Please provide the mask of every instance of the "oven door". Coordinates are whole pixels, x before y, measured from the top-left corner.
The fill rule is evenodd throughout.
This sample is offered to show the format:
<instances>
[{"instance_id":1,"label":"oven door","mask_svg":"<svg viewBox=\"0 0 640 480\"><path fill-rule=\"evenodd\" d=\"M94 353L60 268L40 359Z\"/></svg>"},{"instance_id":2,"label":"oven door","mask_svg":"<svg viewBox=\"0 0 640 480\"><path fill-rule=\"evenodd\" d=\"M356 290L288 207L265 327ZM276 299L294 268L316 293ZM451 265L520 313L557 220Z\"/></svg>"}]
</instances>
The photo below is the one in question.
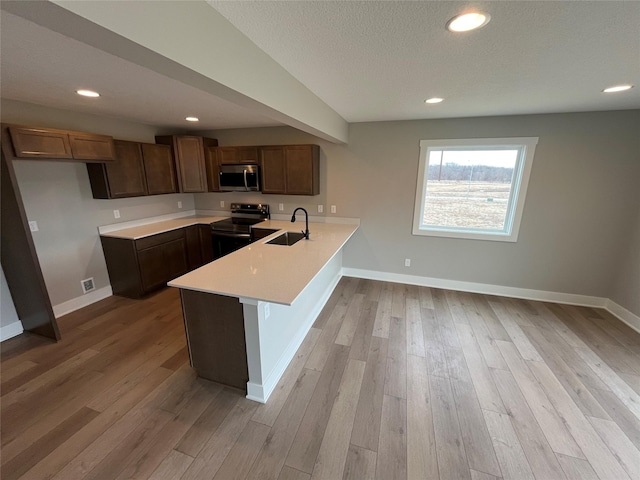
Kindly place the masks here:
<instances>
[{"instance_id":1,"label":"oven door","mask_svg":"<svg viewBox=\"0 0 640 480\"><path fill-rule=\"evenodd\" d=\"M224 164L220 166L219 179L221 191L260 191L259 165L247 164L238 165L234 164Z\"/></svg>"},{"instance_id":2,"label":"oven door","mask_svg":"<svg viewBox=\"0 0 640 480\"><path fill-rule=\"evenodd\" d=\"M226 232L212 230L212 239L214 255L214 259L220 258L230 253L250 244L251 242L250 234Z\"/></svg>"}]
</instances>

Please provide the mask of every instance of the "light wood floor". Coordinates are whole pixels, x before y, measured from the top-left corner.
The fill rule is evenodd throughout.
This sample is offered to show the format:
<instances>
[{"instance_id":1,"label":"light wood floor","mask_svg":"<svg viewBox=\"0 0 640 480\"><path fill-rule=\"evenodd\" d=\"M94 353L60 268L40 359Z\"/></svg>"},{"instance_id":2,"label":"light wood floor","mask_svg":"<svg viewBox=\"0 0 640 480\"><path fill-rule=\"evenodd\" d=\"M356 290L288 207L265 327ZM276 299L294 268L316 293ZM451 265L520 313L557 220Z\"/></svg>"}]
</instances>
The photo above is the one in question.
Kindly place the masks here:
<instances>
[{"instance_id":1,"label":"light wood floor","mask_svg":"<svg viewBox=\"0 0 640 480\"><path fill-rule=\"evenodd\" d=\"M169 288L141 302L112 297L58 320L64 341L55 344L27 335L2 343L2 479L260 479L302 480L307 479L452 479L487 480L496 479L640 479L640 335L602 310L463 293L343 277L266 406L247 400L241 393L195 377L188 364L178 293Z\"/></svg>"}]
</instances>

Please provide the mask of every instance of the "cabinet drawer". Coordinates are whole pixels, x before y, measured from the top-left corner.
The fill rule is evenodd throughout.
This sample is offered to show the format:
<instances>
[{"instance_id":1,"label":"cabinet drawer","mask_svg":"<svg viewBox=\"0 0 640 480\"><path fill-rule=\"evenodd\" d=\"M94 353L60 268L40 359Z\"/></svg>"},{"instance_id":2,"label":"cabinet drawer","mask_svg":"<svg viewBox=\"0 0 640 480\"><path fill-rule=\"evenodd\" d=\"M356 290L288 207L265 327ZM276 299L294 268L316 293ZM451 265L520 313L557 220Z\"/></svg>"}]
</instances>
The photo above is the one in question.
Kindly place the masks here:
<instances>
[{"instance_id":1,"label":"cabinet drawer","mask_svg":"<svg viewBox=\"0 0 640 480\"><path fill-rule=\"evenodd\" d=\"M137 251L138 250L142 250L166 243L176 240L184 238L184 228L179 229L139 239L135 241Z\"/></svg>"}]
</instances>

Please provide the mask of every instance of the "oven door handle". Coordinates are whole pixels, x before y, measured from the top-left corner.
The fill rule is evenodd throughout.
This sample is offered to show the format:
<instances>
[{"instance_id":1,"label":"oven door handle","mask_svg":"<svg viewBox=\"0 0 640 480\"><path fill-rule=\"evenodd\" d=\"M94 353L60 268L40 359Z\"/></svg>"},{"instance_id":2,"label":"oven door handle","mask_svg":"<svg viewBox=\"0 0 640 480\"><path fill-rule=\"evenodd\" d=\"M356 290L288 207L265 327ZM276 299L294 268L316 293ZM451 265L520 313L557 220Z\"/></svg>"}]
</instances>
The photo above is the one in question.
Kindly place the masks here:
<instances>
[{"instance_id":1,"label":"oven door handle","mask_svg":"<svg viewBox=\"0 0 640 480\"><path fill-rule=\"evenodd\" d=\"M243 175L244 179L245 191L249 191L247 180L247 169L243 169Z\"/></svg>"}]
</instances>

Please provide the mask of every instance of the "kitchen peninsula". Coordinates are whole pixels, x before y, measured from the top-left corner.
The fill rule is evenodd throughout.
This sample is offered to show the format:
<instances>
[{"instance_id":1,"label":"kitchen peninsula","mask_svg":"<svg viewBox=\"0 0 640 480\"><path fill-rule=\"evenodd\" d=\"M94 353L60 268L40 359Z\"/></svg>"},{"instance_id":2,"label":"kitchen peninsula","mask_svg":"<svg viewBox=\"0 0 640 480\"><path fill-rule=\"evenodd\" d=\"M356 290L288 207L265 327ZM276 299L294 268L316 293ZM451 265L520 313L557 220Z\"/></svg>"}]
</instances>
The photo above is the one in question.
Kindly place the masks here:
<instances>
[{"instance_id":1,"label":"kitchen peninsula","mask_svg":"<svg viewBox=\"0 0 640 480\"><path fill-rule=\"evenodd\" d=\"M311 223L310 240L303 239L290 246L267 243L286 231L300 231L302 222L291 223L284 221L268 220L255 226L262 229L272 229L276 232L226 256L171 281L168 285L180 289L191 364L201 377L247 390L247 398L265 403L340 278L342 263L342 248L358 227L354 224Z\"/></svg>"}]
</instances>

